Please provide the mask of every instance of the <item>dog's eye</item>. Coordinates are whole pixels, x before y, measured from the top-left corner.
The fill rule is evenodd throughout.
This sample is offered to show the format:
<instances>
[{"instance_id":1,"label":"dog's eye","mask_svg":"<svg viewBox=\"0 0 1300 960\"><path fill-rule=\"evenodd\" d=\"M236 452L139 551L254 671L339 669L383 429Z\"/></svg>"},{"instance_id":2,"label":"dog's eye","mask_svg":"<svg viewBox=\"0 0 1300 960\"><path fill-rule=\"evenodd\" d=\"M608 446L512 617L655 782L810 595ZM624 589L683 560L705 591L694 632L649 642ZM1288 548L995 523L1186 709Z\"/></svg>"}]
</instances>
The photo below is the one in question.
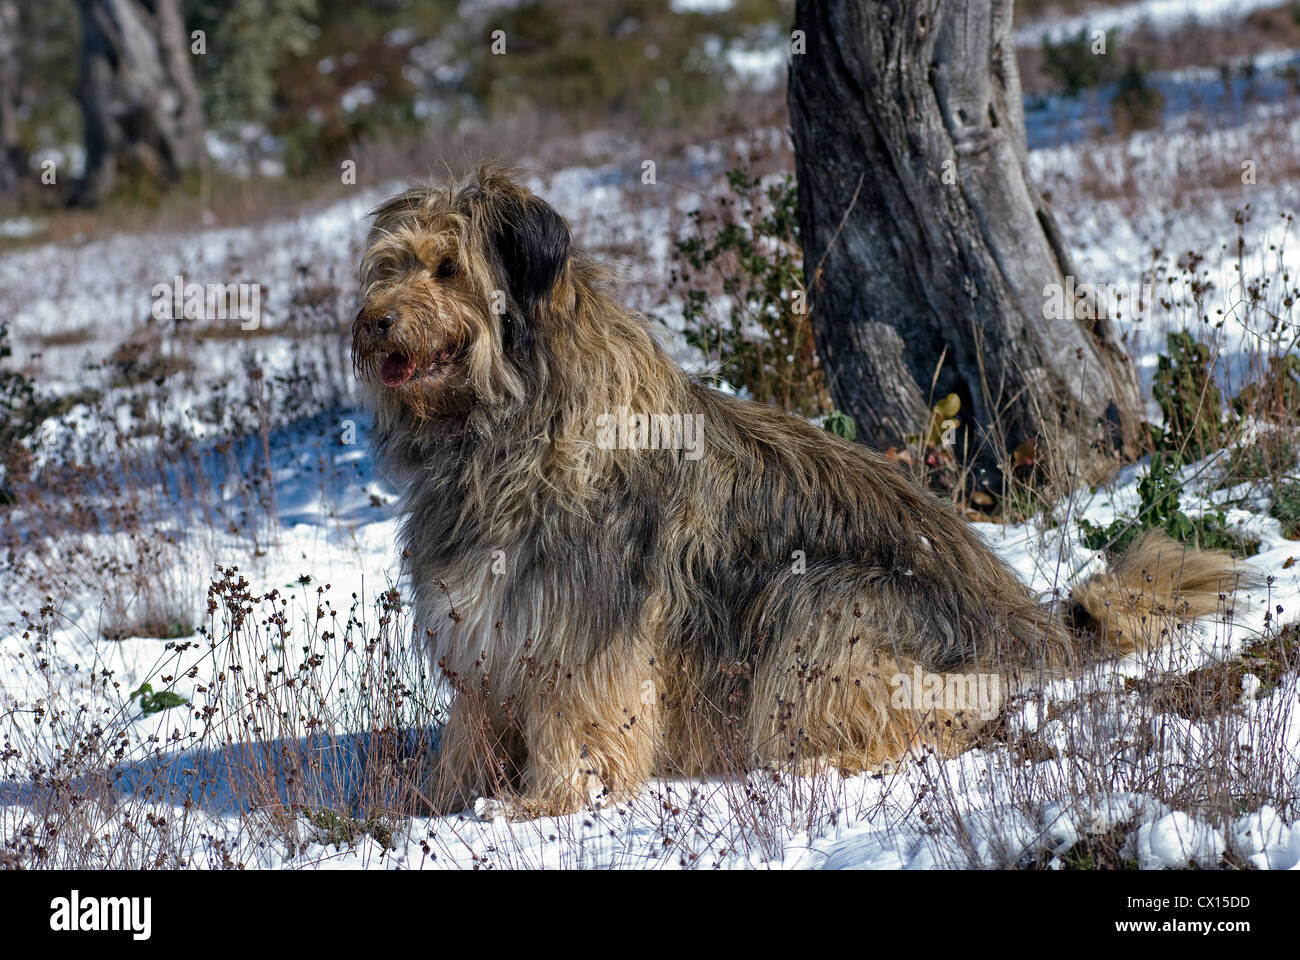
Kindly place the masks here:
<instances>
[{"instance_id":1,"label":"dog's eye","mask_svg":"<svg viewBox=\"0 0 1300 960\"><path fill-rule=\"evenodd\" d=\"M436 275L440 278L448 278L454 276L457 272L457 261L452 257L448 256L443 258L440 262L437 268Z\"/></svg>"}]
</instances>

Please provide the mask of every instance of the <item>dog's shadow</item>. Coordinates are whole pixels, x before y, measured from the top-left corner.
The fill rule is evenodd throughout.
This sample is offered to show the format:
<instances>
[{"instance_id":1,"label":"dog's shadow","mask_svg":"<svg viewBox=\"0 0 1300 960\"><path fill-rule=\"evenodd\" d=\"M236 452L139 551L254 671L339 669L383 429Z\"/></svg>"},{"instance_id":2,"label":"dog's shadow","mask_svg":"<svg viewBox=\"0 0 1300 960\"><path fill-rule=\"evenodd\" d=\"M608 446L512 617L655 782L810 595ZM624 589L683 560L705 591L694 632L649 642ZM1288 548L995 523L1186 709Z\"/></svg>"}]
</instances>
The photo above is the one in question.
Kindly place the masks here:
<instances>
[{"instance_id":1,"label":"dog's shadow","mask_svg":"<svg viewBox=\"0 0 1300 960\"><path fill-rule=\"evenodd\" d=\"M43 811L66 809L70 797L102 801L134 801L195 809L217 816L241 816L278 804L287 809L326 810L366 819L378 811L409 812L416 803L423 770L438 748L440 728L409 729L232 743L212 750L206 748L156 754L139 761L110 763L106 767L70 777L47 776L0 781L0 805L20 805L43 817Z\"/></svg>"}]
</instances>

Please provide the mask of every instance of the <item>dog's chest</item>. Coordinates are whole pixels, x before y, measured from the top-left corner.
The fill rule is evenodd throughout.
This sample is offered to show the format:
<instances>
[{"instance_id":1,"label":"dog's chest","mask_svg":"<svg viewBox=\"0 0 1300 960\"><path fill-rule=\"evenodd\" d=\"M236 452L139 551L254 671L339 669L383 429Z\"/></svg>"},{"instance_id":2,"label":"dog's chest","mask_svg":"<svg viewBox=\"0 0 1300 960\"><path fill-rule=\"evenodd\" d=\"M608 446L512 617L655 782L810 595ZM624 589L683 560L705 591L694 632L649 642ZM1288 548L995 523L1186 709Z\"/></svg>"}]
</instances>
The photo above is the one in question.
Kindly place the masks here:
<instances>
[{"instance_id":1,"label":"dog's chest","mask_svg":"<svg viewBox=\"0 0 1300 960\"><path fill-rule=\"evenodd\" d=\"M413 563L411 572L415 587L417 624L429 647L434 663L463 676L477 668L497 675L512 665L525 649L524 642L508 624L506 607L510 573L494 570L490 561L454 569L440 565L424 569Z\"/></svg>"},{"instance_id":2,"label":"dog's chest","mask_svg":"<svg viewBox=\"0 0 1300 960\"><path fill-rule=\"evenodd\" d=\"M491 672L497 689L511 688L535 661L554 662L587 652L572 649L573 637L596 634L582 618L582 611L602 607L601 594L593 589L592 562L575 544L582 540L573 530L552 521L562 511L545 501L528 512L511 509L522 501L534 504L541 500L478 477L467 477L456 472L456 462L448 458L412 475L405 494L401 541L414 597L418 636L429 646L434 665L467 678L478 672ZM537 522L539 515L553 518L549 525ZM472 459L460 458L461 470Z\"/></svg>"}]
</instances>

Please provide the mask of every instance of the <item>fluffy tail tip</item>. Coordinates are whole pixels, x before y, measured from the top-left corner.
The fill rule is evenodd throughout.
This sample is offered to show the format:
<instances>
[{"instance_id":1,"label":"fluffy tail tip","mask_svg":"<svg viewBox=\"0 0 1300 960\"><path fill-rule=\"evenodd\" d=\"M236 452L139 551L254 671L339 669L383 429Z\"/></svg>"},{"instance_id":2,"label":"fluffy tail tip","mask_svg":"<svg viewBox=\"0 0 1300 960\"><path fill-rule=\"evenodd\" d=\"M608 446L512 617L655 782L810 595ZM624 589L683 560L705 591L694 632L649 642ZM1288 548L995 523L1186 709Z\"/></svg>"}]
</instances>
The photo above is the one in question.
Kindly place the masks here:
<instances>
[{"instance_id":1,"label":"fluffy tail tip","mask_svg":"<svg viewBox=\"0 0 1300 960\"><path fill-rule=\"evenodd\" d=\"M1089 634L1099 644L1121 654L1163 643L1182 624L1220 609L1231 610L1237 590L1258 580L1258 574L1225 551L1194 548L1176 541L1161 530L1146 531L1106 572L1090 578L1072 591L1071 619L1077 631Z\"/></svg>"}]
</instances>

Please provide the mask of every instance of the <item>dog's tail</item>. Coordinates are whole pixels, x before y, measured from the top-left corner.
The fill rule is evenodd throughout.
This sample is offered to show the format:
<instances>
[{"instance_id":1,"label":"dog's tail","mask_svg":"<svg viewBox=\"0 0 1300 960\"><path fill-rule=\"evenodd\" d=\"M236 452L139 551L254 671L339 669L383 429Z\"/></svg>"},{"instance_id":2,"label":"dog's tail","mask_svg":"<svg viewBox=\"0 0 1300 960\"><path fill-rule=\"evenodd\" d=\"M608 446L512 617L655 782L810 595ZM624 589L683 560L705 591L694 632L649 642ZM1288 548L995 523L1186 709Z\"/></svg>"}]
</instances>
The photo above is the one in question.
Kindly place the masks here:
<instances>
[{"instance_id":1,"label":"dog's tail","mask_svg":"<svg viewBox=\"0 0 1300 960\"><path fill-rule=\"evenodd\" d=\"M1180 543L1158 529L1143 533L1105 573L1093 576L1073 589L1067 619L1080 639L1089 642L1096 654L1128 653L1164 643L1173 631L1194 618L1221 610L1230 610L1237 589L1257 579L1256 575L1226 551L1196 549Z\"/></svg>"}]
</instances>

